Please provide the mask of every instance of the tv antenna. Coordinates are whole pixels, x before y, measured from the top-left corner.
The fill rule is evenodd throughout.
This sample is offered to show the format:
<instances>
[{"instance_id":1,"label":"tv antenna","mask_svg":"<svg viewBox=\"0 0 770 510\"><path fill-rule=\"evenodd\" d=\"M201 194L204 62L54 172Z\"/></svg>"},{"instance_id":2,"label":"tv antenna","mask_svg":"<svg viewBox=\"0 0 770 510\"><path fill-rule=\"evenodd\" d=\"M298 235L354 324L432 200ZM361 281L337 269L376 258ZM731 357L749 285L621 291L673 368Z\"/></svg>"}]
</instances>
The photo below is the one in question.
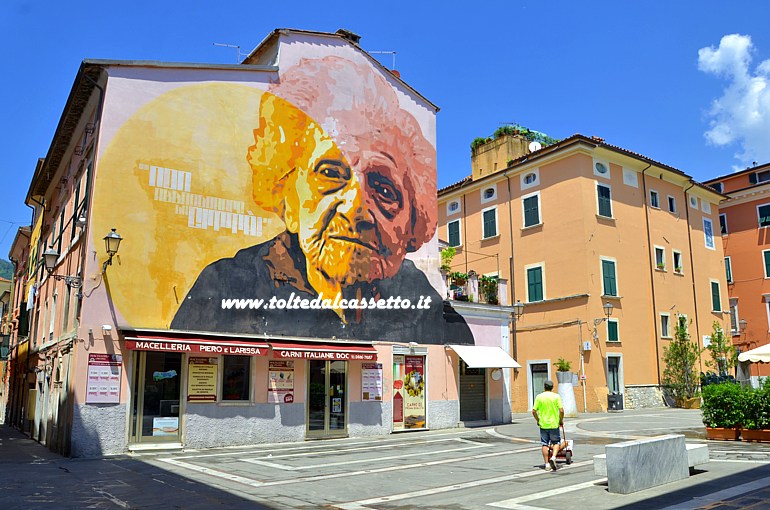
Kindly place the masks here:
<instances>
[{"instance_id":1,"label":"tv antenna","mask_svg":"<svg viewBox=\"0 0 770 510\"><path fill-rule=\"evenodd\" d=\"M396 52L394 51L370 51L367 53L374 54L391 54L392 56L392 65L391 70L394 70L396 67Z\"/></svg>"},{"instance_id":2,"label":"tv antenna","mask_svg":"<svg viewBox=\"0 0 770 510\"><path fill-rule=\"evenodd\" d=\"M236 64L238 64L242 62L241 57L244 56L248 56L248 53L243 53L241 52L241 48L239 45L235 45L222 43L213 43L214 46L226 47L235 49L236 51Z\"/></svg>"}]
</instances>

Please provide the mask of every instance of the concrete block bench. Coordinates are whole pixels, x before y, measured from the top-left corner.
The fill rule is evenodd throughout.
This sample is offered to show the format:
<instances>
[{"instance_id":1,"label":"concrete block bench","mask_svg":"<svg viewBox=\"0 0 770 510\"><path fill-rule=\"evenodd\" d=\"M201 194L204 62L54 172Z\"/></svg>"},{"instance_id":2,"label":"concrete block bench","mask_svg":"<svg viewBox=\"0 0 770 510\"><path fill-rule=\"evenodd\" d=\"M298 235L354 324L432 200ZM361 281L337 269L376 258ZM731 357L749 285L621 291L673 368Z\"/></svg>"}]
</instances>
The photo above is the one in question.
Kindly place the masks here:
<instances>
[{"instance_id":1,"label":"concrete block bench","mask_svg":"<svg viewBox=\"0 0 770 510\"><path fill-rule=\"evenodd\" d=\"M594 471L598 476L608 476L609 492L626 494L689 477L689 468L709 462L708 444L687 444L683 435L663 435L646 439L616 443L605 447L605 454L594 456Z\"/></svg>"}]
</instances>

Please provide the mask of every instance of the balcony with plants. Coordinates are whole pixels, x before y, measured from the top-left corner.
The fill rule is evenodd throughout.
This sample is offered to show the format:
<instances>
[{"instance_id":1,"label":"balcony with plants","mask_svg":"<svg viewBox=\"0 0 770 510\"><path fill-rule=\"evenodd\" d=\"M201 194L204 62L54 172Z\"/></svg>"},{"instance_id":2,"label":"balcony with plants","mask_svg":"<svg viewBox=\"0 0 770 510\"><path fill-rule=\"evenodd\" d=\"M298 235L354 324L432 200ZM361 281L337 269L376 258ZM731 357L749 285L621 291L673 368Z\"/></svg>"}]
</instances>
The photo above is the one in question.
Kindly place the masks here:
<instances>
[{"instance_id":1,"label":"balcony with plants","mask_svg":"<svg viewBox=\"0 0 770 510\"><path fill-rule=\"evenodd\" d=\"M447 292L446 299L457 301L476 303L499 306L507 304L507 288L506 281L495 276L478 275L473 269L467 272L455 271L452 267L452 260L456 254L455 248L450 247L441 250L441 272L445 280Z\"/></svg>"}]
</instances>

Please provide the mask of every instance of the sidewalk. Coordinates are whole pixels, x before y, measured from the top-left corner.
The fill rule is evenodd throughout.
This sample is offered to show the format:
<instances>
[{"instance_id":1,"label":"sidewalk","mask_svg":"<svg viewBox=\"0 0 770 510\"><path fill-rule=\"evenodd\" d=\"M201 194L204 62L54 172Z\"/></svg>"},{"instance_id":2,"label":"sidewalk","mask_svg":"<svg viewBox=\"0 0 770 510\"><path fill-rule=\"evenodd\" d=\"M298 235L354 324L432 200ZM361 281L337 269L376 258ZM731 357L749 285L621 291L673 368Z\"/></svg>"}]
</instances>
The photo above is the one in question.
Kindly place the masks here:
<instances>
[{"instance_id":1,"label":"sidewalk","mask_svg":"<svg viewBox=\"0 0 770 510\"><path fill-rule=\"evenodd\" d=\"M261 505L220 489L199 483L127 456L98 459L73 459L61 457L7 425L0 425L0 510L80 510L85 508L96 509L156 509L181 508L192 510L233 509L265 509Z\"/></svg>"}]
</instances>

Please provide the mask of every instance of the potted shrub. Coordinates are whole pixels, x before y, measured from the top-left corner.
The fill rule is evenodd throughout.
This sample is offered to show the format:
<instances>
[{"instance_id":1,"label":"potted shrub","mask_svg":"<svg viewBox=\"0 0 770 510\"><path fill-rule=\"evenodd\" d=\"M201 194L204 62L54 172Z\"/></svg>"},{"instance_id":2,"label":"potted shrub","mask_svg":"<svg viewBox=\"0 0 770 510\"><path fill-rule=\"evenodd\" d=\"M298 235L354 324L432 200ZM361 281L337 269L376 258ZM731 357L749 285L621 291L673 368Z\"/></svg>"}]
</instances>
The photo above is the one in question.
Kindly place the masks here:
<instances>
[{"instance_id":1,"label":"potted shrub","mask_svg":"<svg viewBox=\"0 0 770 510\"><path fill-rule=\"evenodd\" d=\"M692 408L697 408L701 402L698 396L699 377L697 371L698 360L703 351L696 343L691 341L688 329L688 324L685 316L678 314L674 338L668 346L664 346L664 361L666 366L663 373L663 383L673 399L677 407Z\"/></svg>"},{"instance_id":2,"label":"potted shrub","mask_svg":"<svg viewBox=\"0 0 770 510\"><path fill-rule=\"evenodd\" d=\"M665 263L658 263L657 265L657 269L660 270L664 270L665 268Z\"/></svg>"},{"instance_id":3,"label":"potted shrub","mask_svg":"<svg viewBox=\"0 0 770 510\"><path fill-rule=\"evenodd\" d=\"M756 389L748 388L744 390L743 400L744 414L741 431L742 439L746 441L766 442L770 442L770 386L769 379L765 379L761 387Z\"/></svg>"},{"instance_id":4,"label":"potted shrub","mask_svg":"<svg viewBox=\"0 0 770 510\"><path fill-rule=\"evenodd\" d=\"M487 304L491 304L495 305L498 304L498 282L497 277L489 276L481 276L479 280L479 293Z\"/></svg>"},{"instance_id":5,"label":"potted shrub","mask_svg":"<svg viewBox=\"0 0 770 510\"><path fill-rule=\"evenodd\" d=\"M453 285L462 286L467 282L468 276L466 273L460 272L451 272L449 275Z\"/></svg>"},{"instance_id":6,"label":"potted shrub","mask_svg":"<svg viewBox=\"0 0 770 510\"><path fill-rule=\"evenodd\" d=\"M702 418L706 429L708 439L729 440L737 440L741 433L741 425L744 420L744 391L739 384L728 382L717 384L711 384L703 388Z\"/></svg>"},{"instance_id":7,"label":"potted shrub","mask_svg":"<svg viewBox=\"0 0 770 510\"><path fill-rule=\"evenodd\" d=\"M571 371L571 362L563 358L558 358L557 362L553 363L556 367L557 371L557 380L559 384L566 383L572 384L573 375Z\"/></svg>"}]
</instances>

